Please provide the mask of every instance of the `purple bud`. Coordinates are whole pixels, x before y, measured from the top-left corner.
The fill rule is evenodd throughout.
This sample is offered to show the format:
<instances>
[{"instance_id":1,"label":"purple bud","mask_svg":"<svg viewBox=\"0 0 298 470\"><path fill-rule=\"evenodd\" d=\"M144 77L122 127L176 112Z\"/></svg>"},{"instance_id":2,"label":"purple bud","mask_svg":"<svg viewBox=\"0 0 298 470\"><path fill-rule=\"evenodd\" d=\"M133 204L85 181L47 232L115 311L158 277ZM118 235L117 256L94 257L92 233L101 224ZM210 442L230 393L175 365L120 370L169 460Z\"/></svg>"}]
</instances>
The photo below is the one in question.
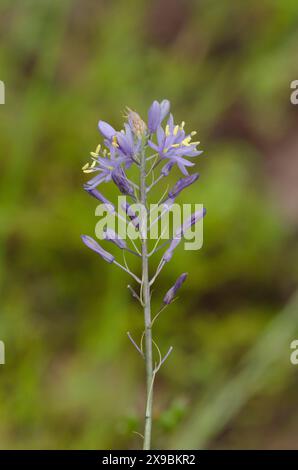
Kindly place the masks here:
<instances>
[{"instance_id":1,"label":"purple bud","mask_svg":"<svg viewBox=\"0 0 298 470\"><path fill-rule=\"evenodd\" d=\"M157 129L160 125L163 120L169 112L170 108L170 102L167 100L163 100L160 104L159 102L155 100L149 109L148 116L148 128L151 134L157 131Z\"/></svg>"},{"instance_id":2,"label":"purple bud","mask_svg":"<svg viewBox=\"0 0 298 470\"><path fill-rule=\"evenodd\" d=\"M165 164L161 170L161 174L166 177L167 176L168 176L175 163L170 161L169 162Z\"/></svg>"},{"instance_id":3,"label":"purple bud","mask_svg":"<svg viewBox=\"0 0 298 470\"><path fill-rule=\"evenodd\" d=\"M113 204L107 199L96 189L89 188L88 185L84 185L84 189L91 195L98 200L105 204L105 205L107 209L111 214L115 212L115 208Z\"/></svg>"},{"instance_id":4,"label":"purple bud","mask_svg":"<svg viewBox=\"0 0 298 470\"><path fill-rule=\"evenodd\" d=\"M170 210L173 205L175 201L176 200L172 197L170 197L163 203L163 207L167 213Z\"/></svg>"},{"instance_id":5,"label":"purple bud","mask_svg":"<svg viewBox=\"0 0 298 470\"><path fill-rule=\"evenodd\" d=\"M103 121L100 120L98 124L98 128L102 135L109 140L111 140L116 133L116 130L109 124L107 122Z\"/></svg>"},{"instance_id":6,"label":"purple bud","mask_svg":"<svg viewBox=\"0 0 298 470\"><path fill-rule=\"evenodd\" d=\"M173 255L173 253L175 249L181 241L181 238L174 238L171 242L169 247L166 251L163 256L163 260L166 262L169 262Z\"/></svg>"},{"instance_id":7,"label":"purple bud","mask_svg":"<svg viewBox=\"0 0 298 470\"><path fill-rule=\"evenodd\" d=\"M195 173L193 174L188 176L184 178L179 179L178 181L172 189L168 194L169 197L172 198L176 198L181 191L185 188L189 186L195 182L199 177L199 173Z\"/></svg>"},{"instance_id":8,"label":"purple bud","mask_svg":"<svg viewBox=\"0 0 298 470\"><path fill-rule=\"evenodd\" d=\"M102 248L92 237L86 235L82 235L81 237L83 242L86 246L100 255L103 259L109 263L113 263L114 259L114 256L113 256Z\"/></svg>"},{"instance_id":9,"label":"purple bud","mask_svg":"<svg viewBox=\"0 0 298 470\"><path fill-rule=\"evenodd\" d=\"M170 102L168 100L164 99L160 104L161 114L161 122L166 117L169 112L170 108Z\"/></svg>"},{"instance_id":10,"label":"purple bud","mask_svg":"<svg viewBox=\"0 0 298 470\"><path fill-rule=\"evenodd\" d=\"M202 209L201 209L192 214L189 218L183 225L183 226L179 228L176 232L175 236L179 238L180 237L190 228L198 222L198 220L202 219L205 215L206 213L206 209L204 208Z\"/></svg>"},{"instance_id":11,"label":"purple bud","mask_svg":"<svg viewBox=\"0 0 298 470\"><path fill-rule=\"evenodd\" d=\"M151 133L155 133L157 129L160 124L161 120L161 108L159 103L155 100L149 109L148 114L148 128Z\"/></svg>"},{"instance_id":12,"label":"purple bud","mask_svg":"<svg viewBox=\"0 0 298 470\"><path fill-rule=\"evenodd\" d=\"M165 252L163 256L163 260L166 262L169 262L173 255L173 253L175 249L181 241L184 234L191 226L197 223L197 221L204 217L206 213L206 209L204 207L203 210L199 210L193 214L189 218L183 225L176 230L175 236L172 240L169 247Z\"/></svg>"},{"instance_id":13,"label":"purple bud","mask_svg":"<svg viewBox=\"0 0 298 470\"><path fill-rule=\"evenodd\" d=\"M136 229L140 228L139 227L139 220L137 215L133 210L130 205L126 202L125 202L121 204L121 206L124 211L132 222Z\"/></svg>"},{"instance_id":14,"label":"purple bud","mask_svg":"<svg viewBox=\"0 0 298 470\"><path fill-rule=\"evenodd\" d=\"M154 226L163 216L169 212L175 201L176 200L172 198L168 198L162 205L162 209L159 214L150 224L150 228Z\"/></svg>"},{"instance_id":15,"label":"purple bud","mask_svg":"<svg viewBox=\"0 0 298 470\"><path fill-rule=\"evenodd\" d=\"M169 304L172 302L177 292L180 288L186 279L188 274L189 273L184 273L180 275L173 286L169 289L165 296L163 300L164 304L168 305Z\"/></svg>"},{"instance_id":16,"label":"purple bud","mask_svg":"<svg viewBox=\"0 0 298 470\"><path fill-rule=\"evenodd\" d=\"M121 193L132 196L134 196L134 191L133 187L129 181L128 180L124 172L125 171L121 171L117 170L112 172L112 178L114 182L119 189Z\"/></svg>"},{"instance_id":17,"label":"purple bud","mask_svg":"<svg viewBox=\"0 0 298 470\"><path fill-rule=\"evenodd\" d=\"M110 241L120 248L121 249L125 249L127 246L125 241L119 237L119 235L111 229L107 228L104 232L104 239Z\"/></svg>"}]
</instances>

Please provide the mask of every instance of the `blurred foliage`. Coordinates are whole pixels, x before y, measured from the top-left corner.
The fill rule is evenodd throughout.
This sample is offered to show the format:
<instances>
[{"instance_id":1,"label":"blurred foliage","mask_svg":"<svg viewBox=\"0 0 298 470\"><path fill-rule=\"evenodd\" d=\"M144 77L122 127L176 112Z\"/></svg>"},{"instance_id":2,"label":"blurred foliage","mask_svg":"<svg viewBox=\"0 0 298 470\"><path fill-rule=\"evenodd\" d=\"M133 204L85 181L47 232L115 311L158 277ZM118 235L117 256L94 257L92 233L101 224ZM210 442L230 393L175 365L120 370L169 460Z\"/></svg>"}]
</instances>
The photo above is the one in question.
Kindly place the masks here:
<instances>
[{"instance_id":1,"label":"blurred foliage","mask_svg":"<svg viewBox=\"0 0 298 470\"><path fill-rule=\"evenodd\" d=\"M6 343L6 365L0 368L0 447L7 448L139 448L139 438L133 431L142 432L144 385L143 365L125 335L129 329L135 337L142 332L142 312L126 290L127 277L88 252L81 244L80 233L94 233L96 202L83 192L81 166L99 141L96 124L100 117L119 127L126 104L144 115L152 99L169 98L178 121L184 119L190 129L197 129L205 153L198 159L199 183L183 193L185 202L203 202L209 212L204 223L204 248L198 252L177 252L169 269L165 269L153 296L156 310L164 293L182 271L190 272L179 298L160 318L154 329L163 352L172 344L175 348L156 381L154 447L201 445L209 447L297 447L297 370L289 362L289 338L298 334L295 318L280 313L296 288L298 259L297 228L298 217L297 160L298 141L296 137L297 111L289 100L291 80L297 79L298 6L295 0L252 2L176 0L121 0L115 1L83 0L1 0L0 79L6 83L6 104L0 107L1 178L0 315L0 338ZM260 338L271 330L276 315L285 334L271 338L280 345L259 349ZM216 404L205 398L215 389ZM277 352L281 367L269 359ZM270 370L270 380L260 380ZM253 371L255 366L259 375L248 375ZM251 357L248 366L242 358Z\"/></svg>"}]
</instances>

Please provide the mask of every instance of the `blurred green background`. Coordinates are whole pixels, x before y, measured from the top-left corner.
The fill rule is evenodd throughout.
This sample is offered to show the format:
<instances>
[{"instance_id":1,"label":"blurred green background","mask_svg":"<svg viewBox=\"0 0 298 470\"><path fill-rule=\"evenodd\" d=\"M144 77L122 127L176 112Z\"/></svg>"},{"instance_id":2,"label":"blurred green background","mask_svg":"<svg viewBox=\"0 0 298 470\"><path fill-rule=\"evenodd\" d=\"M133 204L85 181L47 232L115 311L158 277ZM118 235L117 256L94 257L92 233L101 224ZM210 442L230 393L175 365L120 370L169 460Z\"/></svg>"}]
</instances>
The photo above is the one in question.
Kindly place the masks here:
<instances>
[{"instance_id":1,"label":"blurred green background","mask_svg":"<svg viewBox=\"0 0 298 470\"><path fill-rule=\"evenodd\" d=\"M6 83L6 104L0 107L1 183L0 316L0 338L6 345L6 364L0 367L0 448L20 449L139 448L142 440L133 431L143 431L144 365L125 335L128 329L136 339L142 332L142 312L126 290L127 276L86 250L80 239L80 233L94 234L96 202L81 189L85 178L80 169L100 140L96 127L100 118L120 127L126 104L145 116L152 99L169 98L177 121L185 120L188 130L196 129L205 155L198 158L199 183L182 194L185 202L205 203L208 213L204 223L204 247L196 252L178 250L168 268L164 270L154 294L153 309L157 309L163 294L183 270L190 273L178 300L157 321L155 333L163 353L173 344L174 350L155 381L154 448L298 448L298 367L290 363L290 342L298 336L298 299L296 295L298 270L298 165L297 108L290 103L290 82L298 78L298 8L296 0L239 2L207 0L118 0L0 0L0 79Z\"/></svg>"}]
</instances>

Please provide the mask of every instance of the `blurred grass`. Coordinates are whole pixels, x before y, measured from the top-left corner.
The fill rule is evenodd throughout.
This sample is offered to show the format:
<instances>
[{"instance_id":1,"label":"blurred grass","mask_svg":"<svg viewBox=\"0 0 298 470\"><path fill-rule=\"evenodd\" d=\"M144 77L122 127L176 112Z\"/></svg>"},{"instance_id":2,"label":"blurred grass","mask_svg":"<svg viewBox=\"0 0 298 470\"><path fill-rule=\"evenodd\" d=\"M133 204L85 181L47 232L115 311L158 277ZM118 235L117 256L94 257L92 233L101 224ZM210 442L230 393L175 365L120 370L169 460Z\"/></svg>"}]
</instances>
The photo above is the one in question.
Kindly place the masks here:
<instances>
[{"instance_id":1,"label":"blurred grass","mask_svg":"<svg viewBox=\"0 0 298 470\"><path fill-rule=\"evenodd\" d=\"M255 348L277 314L287 302L297 283L297 209L288 217L289 186L281 187L283 204L275 184L279 168L287 166L287 155L282 145L294 138L298 114L289 101L289 83L297 77L296 53L298 8L295 2L255 1L240 5L230 1L120 1L70 0L65 1L1 0L0 79L6 83L6 105L0 108L1 178L1 225L0 266L1 280L0 337L6 344L6 364L0 370L0 448L132 448L140 444L133 431L141 431L143 407L143 367L126 337L128 328L136 337L142 331L142 314L126 291L127 278L86 251L78 235L95 231L95 203L81 189L83 178L80 168L99 141L96 125L100 117L119 127L125 104L145 114L152 99L170 98L177 120L186 120L188 129L197 129L205 154L198 159L199 183L184 195L185 202L203 202L209 212L204 224L204 247L199 253L177 251L169 269L165 270L153 297L156 310L163 294L182 270L190 274L179 300L161 317L156 329L162 351L173 343L175 349L156 381L155 446L191 445L243 447L269 445L262 437L265 433L287 446L285 436L298 410L293 394L297 381L295 367L270 368L278 387L259 382L258 393L262 411L256 411L246 393L247 382L240 381L236 396L244 409L235 412L229 382L237 379L243 356ZM214 425L212 406L188 419L193 410L205 405L202 399L219 377L218 407L226 406L226 417L218 414ZM251 359L250 368L272 357L270 348ZM294 320L284 316L283 328L295 337ZM271 169L275 148L280 149L275 175ZM232 432L246 425L249 431L230 438ZM284 423L281 429L277 426L281 402ZM284 343L278 354L289 354Z\"/></svg>"}]
</instances>

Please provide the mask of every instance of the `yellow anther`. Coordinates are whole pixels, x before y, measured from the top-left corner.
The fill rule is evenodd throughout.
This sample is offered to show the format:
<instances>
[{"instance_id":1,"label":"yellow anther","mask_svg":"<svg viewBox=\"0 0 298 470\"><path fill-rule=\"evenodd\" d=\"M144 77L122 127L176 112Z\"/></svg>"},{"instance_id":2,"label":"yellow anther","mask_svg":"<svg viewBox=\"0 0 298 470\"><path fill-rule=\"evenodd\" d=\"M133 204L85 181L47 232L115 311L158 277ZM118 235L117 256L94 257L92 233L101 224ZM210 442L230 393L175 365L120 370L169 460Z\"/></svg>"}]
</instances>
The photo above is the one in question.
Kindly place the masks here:
<instances>
[{"instance_id":1,"label":"yellow anther","mask_svg":"<svg viewBox=\"0 0 298 470\"><path fill-rule=\"evenodd\" d=\"M86 163L82 168L83 172L85 173L89 173L93 172L93 170L96 164L96 160L93 160L92 164L90 166L89 163Z\"/></svg>"},{"instance_id":2,"label":"yellow anther","mask_svg":"<svg viewBox=\"0 0 298 470\"><path fill-rule=\"evenodd\" d=\"M112 145L116 148L120 147L119 146L117 141L117 137L115 135L112 140Z\"/></svg>"},{"instance_id":3,"label":"yellow anther","mask_svg":"<svg viewBox=\"0 0 298 470\"><path fill-rule=\"evenodd\" d=\"M191 137L189 136L185 138L182 142L183 145L188 146L190 145Z\"/></svg>"},{"instance_id":4,"label":"yellow anther","mask_svg":"<svg viewBox=\"0 0 298 470\"><path fill-rule=\"evenodd\" d=\"M93 158L97 158L99 155L100 150L101 148L101 144L99 144L96 149L95 152L90 152L90 154Z\"/></svg>"},{"instance_id":5,"label":"yellow anther","mask_svg":"<svg viewBox=\"0 0 298 470\"><path fill-rule=\"evenodd\" d=\"M193 131L189 134L192 136L193 136L197 134L197 131Z\"/></svg>"},{"instance_id":6,"label":"yellow anther","mask_svg":"<svg viewBox=\"0 0 298 470\"><path fill-rule=\"evenodd\" d=\"M171 135L170 134L170 132L169 125L166 125L165 130L166 137L167 136Z\"/></svg>"},{"instance_id":7,"label":"yellow anther","mask_svg":"<svg viewBox=\"0 0 298 470\"><path fill-rule=\"evenodd\" d=\"M176 148L180 146L182 144L178 143L175 143L177 144L172 144L172 147Z\"/></svg>"},{"instance_id":8,"label":"yellow anther","mask_svg":"<svg viewBox=\"0 0 298 470\"><path fill-rule=\"evenodd\" d=\"M182 121L180 127L181 130L183 130L185 125L185 123L186 122Z\"/></svg>"},{"instance_id":9,"label":"yellow anther","mask_svg":"<svg viewBox=\"0 0 298 470\"><path fill-rule=\"evenodd\" d=\"M173 135L176 136L179 130L179 126L177 125L176 125L173 131Z\"/></svg>"}]
</instances>

